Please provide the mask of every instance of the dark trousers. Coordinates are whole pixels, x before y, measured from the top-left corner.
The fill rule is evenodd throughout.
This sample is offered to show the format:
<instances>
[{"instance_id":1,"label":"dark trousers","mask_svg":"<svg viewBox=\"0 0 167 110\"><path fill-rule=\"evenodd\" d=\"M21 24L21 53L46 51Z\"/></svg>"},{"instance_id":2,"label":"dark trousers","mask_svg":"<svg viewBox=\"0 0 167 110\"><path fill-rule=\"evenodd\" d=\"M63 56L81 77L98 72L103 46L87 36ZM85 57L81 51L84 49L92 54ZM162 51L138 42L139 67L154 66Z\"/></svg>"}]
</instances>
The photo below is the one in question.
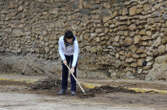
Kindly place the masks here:
<instances>
[{"instance_id":1,"label":"dark trousers","mask_svg":"<svg viewBox=\"0 0 167 110\"><path fill-rule=\"evenodd\" d=\"M63 90L67 90L68 84L68 77L69 71L67 67L66 68L66 64L65 66L63 62L62 64L62 88ZM76 91L76 82L72 75L70 75L71 83L71 91ZM71 69L72 66L73 56L65 56L66 58L67 63ZM76 78L77 73L76 72L77 65L76 64L74 71L74 73L73 73Z\"/></svg>"}]
</instances>

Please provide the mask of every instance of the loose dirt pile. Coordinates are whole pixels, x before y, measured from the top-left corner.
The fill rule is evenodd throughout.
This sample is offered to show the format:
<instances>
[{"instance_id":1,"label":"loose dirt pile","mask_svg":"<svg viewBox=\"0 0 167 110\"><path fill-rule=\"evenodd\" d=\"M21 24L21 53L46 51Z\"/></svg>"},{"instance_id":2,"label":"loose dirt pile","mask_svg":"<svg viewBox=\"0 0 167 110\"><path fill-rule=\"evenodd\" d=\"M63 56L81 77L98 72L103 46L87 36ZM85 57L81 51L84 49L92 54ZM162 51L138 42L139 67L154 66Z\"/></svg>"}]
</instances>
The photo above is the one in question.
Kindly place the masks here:
<instances>
[{"instance_id":1,"label":"loose dirt pile","mask_svg":"<svg viewBox=\"0 0 167 110\"><path fill-rule=\"evenodd\" d=\"M86 93L86 95L84 95L81 91L79 87L77 89L78 93L77 96L83 98L95 97L96 95L108 93L120 92L127 93L136 93L135 91L126 89L127 88L118 87L114 87L106 85L107 86L96 87L92 89L86 88L85 87ZM54 78L46 78L46 79L39 81L35 82L34 84L30 86L31 90L55 90L57 92L61 87L61 80Z\"/></svg>"},{"instance_id":2,"label":"loose dirt pile","mask_svg":"<svg viewBox=\"0 0 167 110\"><path fill-rule=\"evenodd\" d=\"M49 78L46 78L42 80L36 82L29 87L33 90L38 90L41 89L39 90L48 89L52 89L59 88L61 84L61 80L60 80L56 78L52 78L48 77Z\"/></svg>"}]
</instances>

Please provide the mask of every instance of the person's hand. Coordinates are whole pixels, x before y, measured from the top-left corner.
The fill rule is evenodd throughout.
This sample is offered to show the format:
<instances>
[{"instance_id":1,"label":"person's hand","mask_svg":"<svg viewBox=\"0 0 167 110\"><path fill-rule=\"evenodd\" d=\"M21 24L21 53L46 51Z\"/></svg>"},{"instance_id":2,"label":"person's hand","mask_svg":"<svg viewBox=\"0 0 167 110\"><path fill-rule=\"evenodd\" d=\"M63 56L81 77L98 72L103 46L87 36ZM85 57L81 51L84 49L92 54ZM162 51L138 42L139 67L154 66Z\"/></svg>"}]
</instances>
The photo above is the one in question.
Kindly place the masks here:
<instances>
[{"instance_id":1,"label":"person's hand","mask_svg":"<svg viewBox=\"0 0 167 110\"><path fill-rule=\"evenodd\" d=\"M67 65L67 61L65 60L62 62L66 65Z\"/></svg>"},{"instance_id":2,"label":"person's hand","mask_svg":"<svg viewBox=\"0 0 167 110\"><path fill-rule=\"evenodd\" d=\"M74 71L74 67L73 66L70 70L70 71L73 75Z\"/></svg>"}]
</instances>

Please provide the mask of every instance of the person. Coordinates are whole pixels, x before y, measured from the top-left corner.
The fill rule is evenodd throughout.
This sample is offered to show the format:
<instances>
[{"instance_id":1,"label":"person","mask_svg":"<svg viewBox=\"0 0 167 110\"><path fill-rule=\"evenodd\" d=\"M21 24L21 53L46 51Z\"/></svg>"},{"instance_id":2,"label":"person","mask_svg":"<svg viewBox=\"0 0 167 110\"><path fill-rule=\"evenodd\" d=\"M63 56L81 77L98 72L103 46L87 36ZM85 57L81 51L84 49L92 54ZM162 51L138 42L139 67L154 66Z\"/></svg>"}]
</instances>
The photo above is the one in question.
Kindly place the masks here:
<instances>
[{"instance_id":1,"label":"person","mask_svg":"<svg viewBox=\"0 0 167 110\"><path fill-rule=\"evenodd\" d=\"M72 31L70 30L69 30L65 32L64 36L61 36L59 39L58 45L58 49L62 62L62 75L61 90L57 93L60 95L66 94L66 93L68 86L68 77L69 71L66 65L68 65L70 68L70 72L74 74L75 78L77 75L77 71L76 73L77 67L77 65L79 53L79 49L78 42L76 36L74 36ZM71 83L71 95L76 95L76 82L72 75L70 75Z\"/></svg>"}]
</instances>

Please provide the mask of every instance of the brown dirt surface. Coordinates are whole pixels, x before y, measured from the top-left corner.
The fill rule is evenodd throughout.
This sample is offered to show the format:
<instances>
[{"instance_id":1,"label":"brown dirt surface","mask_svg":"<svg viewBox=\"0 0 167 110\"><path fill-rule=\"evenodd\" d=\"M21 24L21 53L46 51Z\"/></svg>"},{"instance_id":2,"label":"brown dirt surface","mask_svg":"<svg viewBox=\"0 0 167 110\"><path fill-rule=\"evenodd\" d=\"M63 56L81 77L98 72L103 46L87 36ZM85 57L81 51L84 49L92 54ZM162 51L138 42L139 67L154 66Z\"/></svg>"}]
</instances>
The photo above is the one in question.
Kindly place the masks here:
<instances>
[{"instance_id":1,"label":"brown dirt surface","mask_svg":"<svg viewBox=\"0 0 167 110\"><path fill-rule=\"evenodd\" d=\"M115 86L107 86L97 87L93 89L86 89L86 91L87 95L85 97L82 93L78 88L77 96L73 97L70 95L70 91L68 91L66 95L62 96L57 95L58 90L59 92L60 87L58 86L53 87L54 84L52 79L52 83L50 83L44 80L43 81L45 84L46 85L40 86L44 88L34 88L36 89L29 88L33 86L32 85L28 85L23 83L15 82L12 83L7 81L0 81L0 92L10 92L34 94L42 95L47 96L58 97L71 98L71 100L75 98L76 99L82 101L82 100L90 102L92 101L93 102L94 101L98 103L103 103L111 105L120 106L134 106L150 107L155 109L156 110L167 110L167 94L144 93L136 93L133 91L121 88L123 86L136 87L155 88L167 89L165 83L156 83L152 83L154 84L150 83L134 81L133 82L129 81L124 82L124 83L120 81L120 83L118 82L113 83L115 82L109 83ZM45 88L45 86L46 86L51 87L47 84L51 84L53 86L50 88ZM110 84L104 81L104 83L109 85ZM38 82L38 86L40 84L42 84ZM56 83L59 84L59 81Z\"/></svg>"},{"instance_id":2,"label":"brown dirt surface","mask_svg":"<svg viewBox=\"0 0 167 110\"><path fill-rule=\"evenodd\" d=\"M92 81L88 80L85 80L86 82L91 83L101 84L101 83L106 85L110 85L116 87L129 87L134 88L132 87L137 88L145 88L156 89L163 90L167 90L167 82L161 81L152 81L136 80L92 80L94 81L90 80Z\"/></svg>"}]
</instances>

